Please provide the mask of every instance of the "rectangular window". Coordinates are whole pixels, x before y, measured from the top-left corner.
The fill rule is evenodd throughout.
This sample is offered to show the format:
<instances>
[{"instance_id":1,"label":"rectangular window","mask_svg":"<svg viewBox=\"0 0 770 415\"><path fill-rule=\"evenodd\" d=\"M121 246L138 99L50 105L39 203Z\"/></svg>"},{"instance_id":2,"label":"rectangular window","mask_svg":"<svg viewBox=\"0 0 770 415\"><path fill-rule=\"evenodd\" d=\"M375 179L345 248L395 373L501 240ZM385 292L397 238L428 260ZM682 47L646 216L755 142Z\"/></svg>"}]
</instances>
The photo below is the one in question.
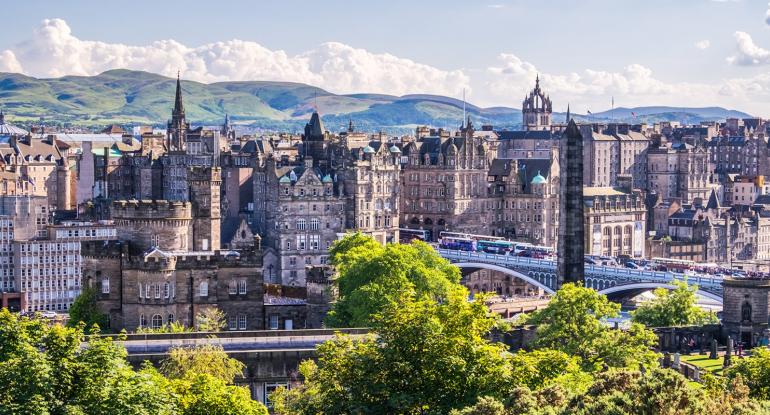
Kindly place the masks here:
<instances>
[{"instance_id":1,"label":"rectangular window","mask_svg":"<svg viewBox=\"0 0 770 415\"><path fill-rule=\"evenodd\" d=\"M160 284L156 284L155 287L155 298L158 299L159 299L161 295Z\"/></svg>"},{"instance_id":2,"label":"rectangular window","mask_svg":"<svg viewBox=\"0 0 770 415\"><path fill-rule=\"evenodd\" d=\"M229 330L237 330L238 326L237 325L237 318L234 316L232 316L228 318L228 326Z\"/></svg>"},{"instance_id":3,"label":"rectangular window","mask_svg":"<svg viewBox=\"0 0 770 415\"><path fill-rule=\"evenodd\" d=\"M109 279L105 278L102 281L102 293L105 294L109 294L110 290Z\"/></svg>"},{"instance_id":4,"label":"rectangular window","mask_svg":"<svg viewBox=\"0 0 770 415\"><path fill-rule=\"evenodd\" d=\"M238 317L238 329L241 330L246 330L247 322L247 318L246 314L239 314Z\"/></svg>"},{"instance_id":5,"label":"rectangular window","mask_svg":"<svg viewBox=\"0 0 770 415\"><path fill-rule=\"evenodd\" d=\"M279 316L275 314L272 315L270 315L269 320L269 329L274 330L278 330Z\"/></svg>"},{"instance_id":6,"label":"rectangular window","mask_svg":"<svg viewBox=\"0 0 770 415\"><path fill-rule=\"evenodd\" d=\"M246 285L247 283L245 279L239 281L238 288L239 294L246 294Z\"/></svg>"},{"instance_id":7,"label":"rectangular window","mask_svg":"<svg viewBox=\"0 0 770 415\"><path fill-rule=\"evenodd\" d=\"M237 294L237 282L233 280L229 282L229 291L228 289L229 294L233 294L231 295Z\"/></svg>"}]
</instances>

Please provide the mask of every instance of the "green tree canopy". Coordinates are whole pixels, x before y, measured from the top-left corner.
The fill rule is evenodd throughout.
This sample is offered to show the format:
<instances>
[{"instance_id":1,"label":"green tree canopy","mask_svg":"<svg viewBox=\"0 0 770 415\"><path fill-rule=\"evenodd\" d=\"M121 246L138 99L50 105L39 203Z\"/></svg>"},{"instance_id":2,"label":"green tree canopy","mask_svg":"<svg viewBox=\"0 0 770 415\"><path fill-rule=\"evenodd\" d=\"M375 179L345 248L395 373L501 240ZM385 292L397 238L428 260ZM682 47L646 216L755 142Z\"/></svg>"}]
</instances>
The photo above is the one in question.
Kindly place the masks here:
<instances>
[{"instance_id":1,"label":"green tree canopy","mask_svg":"<svg viewBox=\"0 0 770 415\"><path fill-rule=\"evenodd\" d=\"M715 314L698 307L696 299L697 285L690 285L682 281L674 281L675 289L671 290L660 288L654 290L654 299L647 301L638 306L636 310L631 313L632 321L640 323L650 327L663 327L692 325L715 324L719 322Z\"/></svg>"},{"instance_id":2,"label":"green tree canopy","mask_svg":"<svg viewBox=\"0 0 770 415\"><path fill-rule=\"evenodd\" d=\"M97 305L97 290L92 287L83 287L79 296L74 301L69 311L69 319L67 323L69 327L75 327L79 324L84 324L87 332L93 331L95 325L102 329L107 327L109 323L109 317L100 311Z\"/></svg>"},{"instance_id":3,"label":"green tree canopy","mask_svg":"<svg viewBox=\"0 0 770 415\"><path fill-rule=\"evenodd\" d=\"M301 371L305 378L305 384L290 391L282 390L274 395L277 412L284 414L344 414L355 413L378 414L398 414L402 413L445 414L454 408L460 408L472 404L478 397L484 395L502 397L511 384L510 358L503 345L489 342L485 337L496 320L490 316L483 301L468 302L464 290L454 290L440 303L428 298L415 299L405 293L398 301L385 305L385 309L372 322L374 334L362 340L341 336L318 347L319 363L307 362L302 365Z\"/></svg>"},{"instance_id":4,"label":"green tree canopy","mask_svg":"<svg viewBox=\"0 0 770 415\"><path fill-rule=\"evenodd\" d=\"M657 342L657 337L650 331L635 322L628 331L611 329L605 322L606 318L619 317L620 305L611 302L603 295L590 288L580 287L573 284L565 284L551 299L547 306L523 319L524 323L537 325L535 347L564 351L567 355L579 357L583 367L590 371L597 370L603 366L637 368L640 363L649 367L657 366L657 355L651 349Z\"/></svg>"},{"instance_id":5,"label":"green tree canopy","mask_svg":"<svg viewBox=\"0 0 770 415\"><path fill-rule=\"evenodd\" d=\"M753 349L751 356L740 359L734 359L732 364L726 371L725 376L728 381L732 381L739 378L748 386L751 396L758 399L766 400L770 400L770 350L764 348L758 347Z\"/></svg>"},{"instance_id":6,"label":"green tree canopy","mask_svg":"<svg viewBox=\"0 0 770 415\"><path fill-rule=\"evenodd\" d=\"M330 261L335 267L338 273L336 281L339 291L339 298L334 305L327 318L327 324L333 327L364 327L372 324L372 317L400 298L405 293L416 299L428 298L439 301L445 299L451 291L461 289L459 269L440 256L427 244L417 240L410 245L396 244L380 245L370 237L356 233L348 235L333 245L330 251Z\"/></svg>"},{"instance_id":7,"label":"green tree canopy","mask_svg":"<svg viewBox=\"0 0 770 415\"><path fill-rule=\"evenodd\" d=\"M127 414L131 415L226 414L242 414L267 415L265 406L251 400L246 388L229 385L226 378L233 376L237 362L227 361L222 351L214 350L197 356L170 357L179 365L167 364L173 374L182 373L180 378L166 378L149 364L137 371L128 364L126 350L109 338L83 334L82 327L64 327L60 325L49 325L46 321L20 317L3 308L0 312L0 387L0 414ZM186 371L177 367L187 363Z\"/></svg>"}]
</instances>

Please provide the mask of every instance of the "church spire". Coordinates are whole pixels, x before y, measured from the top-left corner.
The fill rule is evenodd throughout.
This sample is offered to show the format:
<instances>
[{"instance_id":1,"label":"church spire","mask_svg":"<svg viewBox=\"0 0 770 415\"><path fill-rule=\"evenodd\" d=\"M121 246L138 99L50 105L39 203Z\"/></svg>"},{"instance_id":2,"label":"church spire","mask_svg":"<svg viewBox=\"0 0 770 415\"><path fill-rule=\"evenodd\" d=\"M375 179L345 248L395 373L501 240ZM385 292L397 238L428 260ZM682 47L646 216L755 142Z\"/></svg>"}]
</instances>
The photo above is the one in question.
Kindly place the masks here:
<instances>
[{"instance_id":1,"label":"church spire","mask_svg":"<svg viewBox=\"0 0 770 415\"><path fill-rule=\"evenodd\" d=\"M566 123L568 124L571 118L570 111L570 107L568 102L568 105L566 115Z\"/></svg>"},{"instance_id":2,"label":"church spire","mask_svg":"<svg viewBox=\"0 0 770 415\"><path fill-rule=\"evenodd\" d=\"M182 93L180 75L178 71L178 74L176 88L175 100L174 111L173 109L174 114L184 114L184 110L182 97Z\"/></svg>"}]
</instances>

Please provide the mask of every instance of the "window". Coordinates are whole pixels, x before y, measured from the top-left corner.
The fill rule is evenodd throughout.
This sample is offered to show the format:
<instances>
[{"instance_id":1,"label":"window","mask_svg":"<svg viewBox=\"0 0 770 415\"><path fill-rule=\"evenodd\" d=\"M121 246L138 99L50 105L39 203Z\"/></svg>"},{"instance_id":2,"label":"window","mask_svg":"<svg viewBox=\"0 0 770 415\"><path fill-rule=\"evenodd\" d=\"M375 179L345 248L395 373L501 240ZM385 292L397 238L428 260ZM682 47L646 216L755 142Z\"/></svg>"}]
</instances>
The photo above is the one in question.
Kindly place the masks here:
<instances>
[{"instance_id":1,"label":"window","mask_svg":"<svg viewBox=\"0 0 770 415\"><path fill-rule=\"evenodd\" d=\"M233 295L236 294L237 294L237 283L235 280L231 280L229 283L229 294Z\"/></svg>"},{"instance_id":2,"label":"window","mask_svg":"<svg viewBox=\"0 0 770 415\"><path fill-rule=\"evenodd\" d=\"M310 220L310 230L319 230L320 226L320 220L316 218L314 218Z\"/></svg>"},{"instance_id":3,"label":"window","mask_svg":"<svg viewBox=\"0 0 770 415\"><path fill-rule=\"evenodd\" d=\"M278 330L279 316L275 314L273 314L269 316L269 329L274 330Z\"/></svg>"},{"instance_id":4,"label":"window","mask_svg":"<svg viewBox=\"0 0 770 415\"><path fill-rule=\"evenodd\" d=\"M174 323L175 321L175 315L173 314L169 314L168 317L167 323L170 324Z\"/></svg>"},{"instance_id":5,"label":"window","mask_svg":"<svg viewBox=\"0 0 770 415\"><path fill-rule=\"evenodd\" d=\"M208 282L206 281L204 281L199 284L199 296L202 297L207 297L208 295Z\"/></svg>"},{"instance_id":6,"label":"window","mask_svg":"<svg viewBox=\"0 0 770 415\"><path fill-rule=\"evenodd\" d=\"M160 284L155 284L155 298L158 299L159 299L161 294L160 289Z\"/></svg>"},{"instance_id":7,"label":"window","mask_svg":"<svg viewBox=\"0 0 770 415\"><path fill-rule=\"evenodd\" d=\"M102 294L109 294L110 290L110 288L109 279L105 277L104 279L103 277L101 284L101 288Z\"/></svg>"},{"instance_id":8,"label":"window","mask_svg":"<svg viewBox=\"0 0 770 415\"><path fill-rule=\"evenodd\" d=\"M296 228L298 230L306 230L306 220L304 219L300 219L297 221Z\"/></svg>"},{"instance_id":9,"label":"window","mask_svg":"<svg viewBox=\"0 0 770 415\"><path fill-rule=\"evenodd\" d=\"M154 314L152 318L152 328L156 329L161 328L163 324L162 320L162 316L158 314Z\"/></svg>"},{"instance_id":10,"label":"window","mask_svg":"<svg viewBox=\"0 0 770 415\"><path fill-rule=\"evenodd\" d=\"M239 314L238 317L238 329L241 330L246 330L247 322L247 318L246 314Z\"/></svg>"},{"instance_id":11,"label":"window","mask_svg":"<svg viewBox=\"0 0 770 415\"><path fill-rule=\"evenodd\" d=\"M167 281L165 284L164 282L164 298L168 299L170 296L170 285Z\"/></svg>"},{"instance_id":12,"label":"window","mask_svg":"<svg viewBox=\"0 0 770 415\"><path fill-rule=\"evenodd\" d=\"M150 299L151 297L151 284L146 284L145 287L145 298Z\"/></svg>"},{"instance_id":13,"label":"window","mask_svg":"<svg viewBox=\"0 0 770 415\"><path fill-rule=\"evenodd\" d=\"M237 330L238 326L237 325L237 317L235 316L230 316L228 319L228 329L231 330Z\"/></svg>"},{"instance_id":14,"label":"window","mask_svg":"<svg viewBox=\"0 0 770 415\"><path fill-rule=\"evenodd\" d=\"M246 294L246 287L247 283L245 279L241 280L240 280L238 284L238 290L239 294Z\"/></svg>"},{"instance_id":15,"label":"window","mask_svg":"<svg viewBox=\"0 0 770 415\"><path fill-rule=\"evenodd\" d=\"M139 325L141 327L146 327L147 325L147 323L146 318L144 314L140 314Z\"/></svg>"}]
</instances>

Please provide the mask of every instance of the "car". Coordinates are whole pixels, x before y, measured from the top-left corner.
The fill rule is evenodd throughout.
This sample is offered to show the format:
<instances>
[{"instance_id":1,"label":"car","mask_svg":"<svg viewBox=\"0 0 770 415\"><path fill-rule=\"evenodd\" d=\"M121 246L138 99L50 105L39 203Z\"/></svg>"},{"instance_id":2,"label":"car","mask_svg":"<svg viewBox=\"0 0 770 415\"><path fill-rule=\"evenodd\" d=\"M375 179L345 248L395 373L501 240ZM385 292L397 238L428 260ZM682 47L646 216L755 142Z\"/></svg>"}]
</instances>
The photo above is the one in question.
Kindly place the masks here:
<instances>
[{"instance_id":1,"label":"car","mask_svg":"<svg viewBox=\"0 0 770 415\"><path fill-rule=\"evenodd\" d=\"M52 311L44 311L40 313L41 316L45 318L56 318L57 314L56 312Z\"/></svg>"}]
</instances>

